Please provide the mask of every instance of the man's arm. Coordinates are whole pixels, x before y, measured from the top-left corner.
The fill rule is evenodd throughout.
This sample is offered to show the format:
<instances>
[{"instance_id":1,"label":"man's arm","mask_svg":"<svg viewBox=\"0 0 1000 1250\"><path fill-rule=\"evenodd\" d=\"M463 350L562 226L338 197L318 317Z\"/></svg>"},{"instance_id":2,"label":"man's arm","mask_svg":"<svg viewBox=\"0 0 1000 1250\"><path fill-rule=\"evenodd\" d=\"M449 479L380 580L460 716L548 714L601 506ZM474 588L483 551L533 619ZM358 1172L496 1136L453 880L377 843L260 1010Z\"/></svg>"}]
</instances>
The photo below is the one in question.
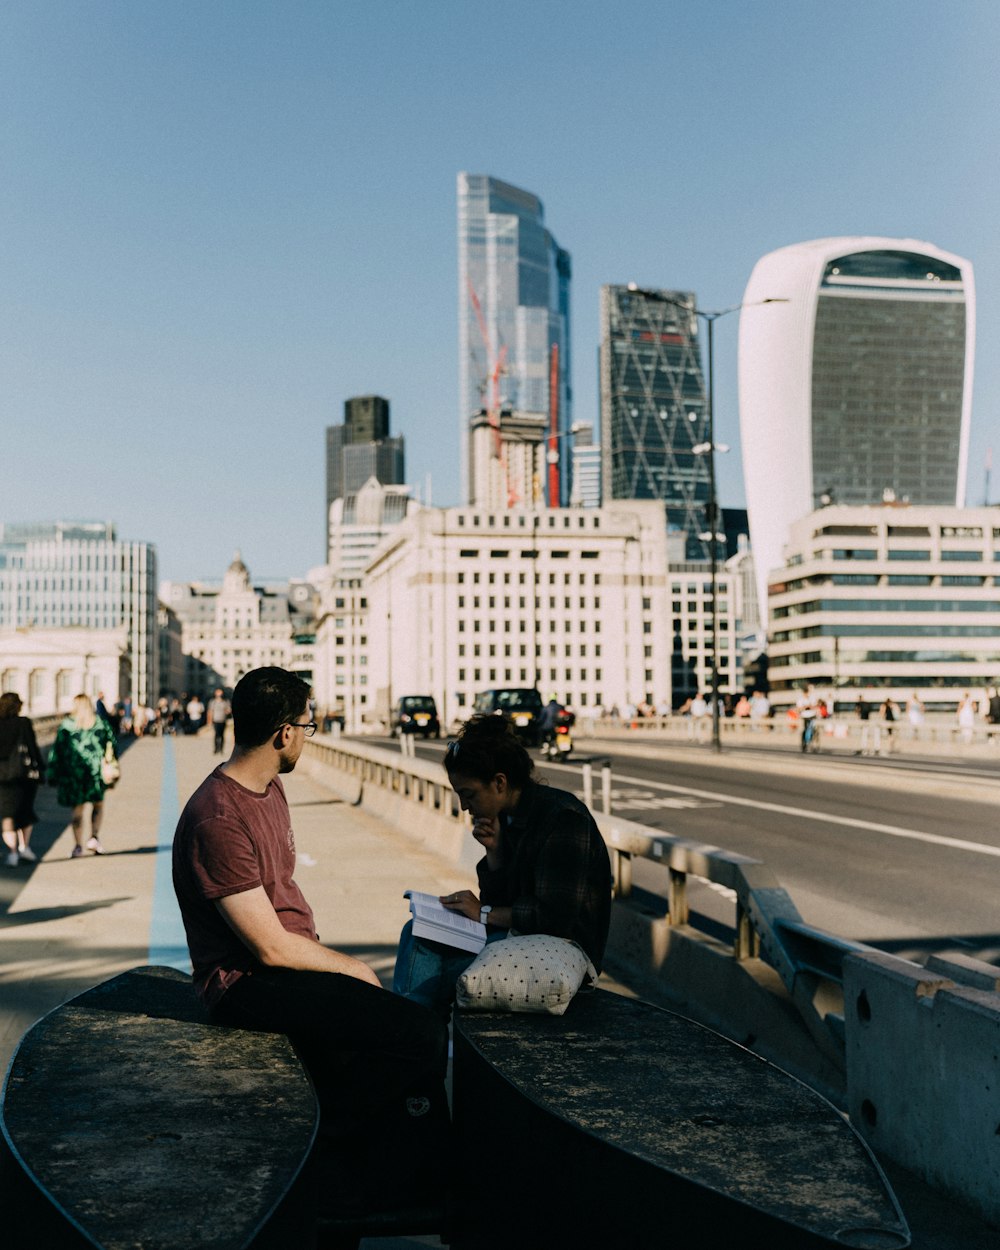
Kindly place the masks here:
<instances>
[{"instance_id":1,"label":"man's arm","mask_svg":"<svg viewBox=\"0 0 1000 1250\"><path fill-rule=\"evenodd\" d=\"M362 980L380 988L380 982L374 971L362 961L326 947L310 938L287 931L282 925L263 887L259 886L252 889L215 900L215 904L222 916L244 944L265 967L338 973Z\"/></svg>"}]
</instances>

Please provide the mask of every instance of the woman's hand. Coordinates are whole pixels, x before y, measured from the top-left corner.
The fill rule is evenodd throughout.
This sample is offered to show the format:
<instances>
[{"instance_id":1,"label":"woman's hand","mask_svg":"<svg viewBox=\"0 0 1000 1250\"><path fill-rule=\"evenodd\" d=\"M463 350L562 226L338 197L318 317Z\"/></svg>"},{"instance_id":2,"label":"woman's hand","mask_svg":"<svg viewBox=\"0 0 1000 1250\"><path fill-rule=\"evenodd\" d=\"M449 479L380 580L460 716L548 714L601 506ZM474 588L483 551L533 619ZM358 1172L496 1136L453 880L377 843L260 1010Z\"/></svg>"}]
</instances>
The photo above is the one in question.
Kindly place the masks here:
<instances>
[{"instance_id":1,"label":"woman's hand","mask_svg":"<svg viewBox=\"0 0 1000 1250\"><path fill-rule=\"evenodd\" d=\"M490 855L498 855L501 847L501 827L499 819L495 817L480 817L474 822L472 830L473 835Z\"/></svg>"},{"instance_id":2,"label":"woman's hand","mask_svg":"<svg viewBox=\"0 0 1000 1250\"><path fill-rule=\"evenodd\" d=\"M447 910L460 913L471 919L478 921L480 914L480 901L477 895L470 890L456 892L443 896L439 896L439 900Z\"/></svg>"}]
</instances>

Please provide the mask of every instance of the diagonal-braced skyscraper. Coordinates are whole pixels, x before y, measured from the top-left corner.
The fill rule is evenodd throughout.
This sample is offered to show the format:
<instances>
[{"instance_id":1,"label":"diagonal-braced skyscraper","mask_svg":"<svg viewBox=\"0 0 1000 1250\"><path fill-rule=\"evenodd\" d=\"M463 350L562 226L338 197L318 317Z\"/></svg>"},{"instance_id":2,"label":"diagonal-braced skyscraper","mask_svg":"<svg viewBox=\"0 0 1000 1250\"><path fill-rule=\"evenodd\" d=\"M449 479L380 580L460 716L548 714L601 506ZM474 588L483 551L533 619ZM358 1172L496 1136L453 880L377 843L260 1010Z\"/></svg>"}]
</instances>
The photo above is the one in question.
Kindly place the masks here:
<instances>
[{"instance_id":1,"label":"diagonal-braced skyscraper","mask_svg":"<svg viewBox=\"0 0 1000 1250\"><path fill-rule=\"evenodd\" d=\"M688 560L708 559L708 543L698 536L710 529L707 513L709 474L707 458L692 451L708 437L706 398L695 315L685 310L695 306L695 296L689 292L633 289L611 284L601 289L601 429L603 494L605 499L658 499L664 502L668 531L685 534L685 555Z\"/></svg>"}]
</instances>

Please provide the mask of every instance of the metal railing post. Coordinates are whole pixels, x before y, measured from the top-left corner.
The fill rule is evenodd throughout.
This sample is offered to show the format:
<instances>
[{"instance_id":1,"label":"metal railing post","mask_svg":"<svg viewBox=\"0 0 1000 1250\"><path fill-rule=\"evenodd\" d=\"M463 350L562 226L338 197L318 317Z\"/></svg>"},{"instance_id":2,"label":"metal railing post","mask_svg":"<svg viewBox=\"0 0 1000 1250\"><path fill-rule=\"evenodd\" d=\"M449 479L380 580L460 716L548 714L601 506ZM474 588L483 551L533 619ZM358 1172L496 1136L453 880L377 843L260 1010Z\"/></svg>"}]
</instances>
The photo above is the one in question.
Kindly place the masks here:
<instances>
[{"instance_id":1,"label":"metal railing post","mask_svg":"<svg viewBox=\"0 0 1000 1250\"><path fill-rule=\"evenodd\" d=\"M687 924L689 920L689 914L686 885L687 881L687 873L669 867L669 876L667 892L668 912L671 925L678 925Z\"/></svg>"},{"instance_id":2,"label":"metal railing post","mask_svg":"<svg viewBox=\"0 0 1000 1250\"><path fill-rule=\"evenodd\" d=\"M601 772L602 806L603 812L609 816L611 813L611 766L610 762L606 761L602 763Z\"/></svg>"},{"instance_id":3,"label":"metal railing post","mask_svg":"<svg viewBox=\"0 0 1000 1250\"><path fill-rule=\"evenodd\" d=\"M614 894L616 898L625 898L631 894L632 884L632 871L631 854L616 849L614 853Z\"/></svg>"},{"instance_id":4,"label":"metal railing post","mask_svg":"<svg viewBox=\"0 0 1000 1250\"><path fill-rule=\"evenodd\" d=\"M583 800L586 806L592 810L593 806L593 778L592 765L588 762L584 762L582 766Z\"/></svg>"}]
</instances>

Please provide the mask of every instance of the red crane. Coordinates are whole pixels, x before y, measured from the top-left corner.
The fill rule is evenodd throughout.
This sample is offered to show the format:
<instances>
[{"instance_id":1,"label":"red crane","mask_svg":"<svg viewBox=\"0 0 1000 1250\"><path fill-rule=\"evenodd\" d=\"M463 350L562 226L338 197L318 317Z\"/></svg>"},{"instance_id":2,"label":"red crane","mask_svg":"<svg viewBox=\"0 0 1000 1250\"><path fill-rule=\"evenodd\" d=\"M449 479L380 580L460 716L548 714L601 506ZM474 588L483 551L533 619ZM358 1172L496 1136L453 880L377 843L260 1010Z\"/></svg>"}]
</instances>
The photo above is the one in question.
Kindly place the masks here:
<instances>
[{"instance_id":1,"label":"red crane","mask_svg":"<svg viewBox=\"0 0 1000 1250\"><path fill-rule=\"evenodd\" d=\"M488 386L488 401L485 406L489 424L493 430L494 444L494 458L499 460L502 468L508 508L515 506L520 499L510 477L505 448L501 435L499 378L506 368L507 344L502 345L498 355L494 358L490 337L480 302L472 283L468 281L469 295L486 354L487 372L484 382L484 392Z\"/></svg>"}]
</instances>

